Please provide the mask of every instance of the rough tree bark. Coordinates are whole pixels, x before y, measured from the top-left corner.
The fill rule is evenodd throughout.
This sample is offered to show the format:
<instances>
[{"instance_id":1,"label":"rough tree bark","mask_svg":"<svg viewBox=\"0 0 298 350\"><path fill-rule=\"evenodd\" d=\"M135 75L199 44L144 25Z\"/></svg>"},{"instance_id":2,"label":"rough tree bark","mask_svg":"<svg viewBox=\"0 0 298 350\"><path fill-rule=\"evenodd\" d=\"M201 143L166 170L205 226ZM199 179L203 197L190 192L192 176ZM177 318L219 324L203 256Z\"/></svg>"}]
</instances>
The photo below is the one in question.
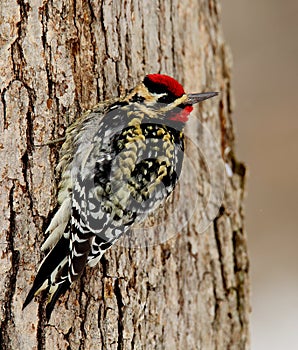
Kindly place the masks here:
<instances>
[{"instance_id":1,"label":"rough tree bark","mask_svg":"<svg viewBox=\"0 0 298 350\"><path fill-rule=\"evenodd\" d=\"M100 1L2 0L0 6L0 114L1 190L0 275L0 291L1 349L247 349L249 345L248 327L249 305L249 289L246 235L243 226L243 203L245 168L234 158L234 136L231 118L232 104L230 83L231 61L224 42L220 24L220 5L218 0L154 0ZM35 146L63 136L66 126L80 113L105 98L123 93L150 72L160 72L174 76L190 92L197 92L205 89L221 91L220 97L206 102L199 107L200 119L194 114L187 128L187 157L183 170L183 176L175 193L164 210L157 213L147 222L145 230L138 229L128 242L134 246L129 250L125 238L107 253L99 267L87 270L80 282L75 284L59 301L49 323L44 321L42 304L33 302L22 312L22 305L42 256L39 248L44 239L44 232L56 205L57 181L54 170L57 163L59 144L43 147ZM142 239L147 233L149 242Z\"/></svg>"}]
</instances>

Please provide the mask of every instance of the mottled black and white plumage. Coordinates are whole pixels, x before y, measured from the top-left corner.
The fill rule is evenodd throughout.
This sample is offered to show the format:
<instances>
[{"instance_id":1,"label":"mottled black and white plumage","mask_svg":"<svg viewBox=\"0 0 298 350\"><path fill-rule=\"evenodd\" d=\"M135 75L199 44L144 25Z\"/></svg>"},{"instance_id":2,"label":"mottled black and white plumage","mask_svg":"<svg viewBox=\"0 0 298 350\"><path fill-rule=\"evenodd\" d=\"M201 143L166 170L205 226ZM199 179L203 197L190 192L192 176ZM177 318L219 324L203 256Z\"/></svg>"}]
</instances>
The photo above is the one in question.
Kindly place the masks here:
<instances>
[{"instance_id":1,"label":"mottled black and white plumage","mask_svg":"<svg viewBox=\"0 0 298 350\"><path fill-rule=\"evenodd\" d=\"M86 264L93 266L99 261L105 251L123 235L134 223L142 221L162 203L174 189L181 171L184 151L184 138L183 129L193 104L214 96L217 93L207 93L186 95L180 84L172 78L164 75L152 74L145 77L144 81L128 93L125 97L102 103L86 113L67 129L65 142L62 147L58 169L61 174L58 198L59 208L46 231L49 235L41 250L50 251L41 264L33 285L24 303L24 307L43 289L48 293L47 315L48 319L57 300L82 273Z\"/></svg>"}]
</instances>

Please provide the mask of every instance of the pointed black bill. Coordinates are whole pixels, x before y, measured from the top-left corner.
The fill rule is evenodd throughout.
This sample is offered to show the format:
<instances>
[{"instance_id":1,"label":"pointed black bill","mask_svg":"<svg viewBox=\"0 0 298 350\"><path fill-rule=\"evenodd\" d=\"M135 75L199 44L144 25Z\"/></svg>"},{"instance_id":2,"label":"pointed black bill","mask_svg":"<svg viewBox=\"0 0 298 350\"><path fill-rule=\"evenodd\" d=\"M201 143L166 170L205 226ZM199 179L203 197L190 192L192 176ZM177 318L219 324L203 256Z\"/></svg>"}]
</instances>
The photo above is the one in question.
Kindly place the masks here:
<instances>
[{"instance_id":1,"label":"pointed black bill","mask_svg":"<svg viewBox=\"0 0 298 350\"><path fill-rule=\"evenodd\" d=\"M216 92L204 92L206 93L202 93L188 94L188 99L186 103L190 105L193 105L200 102L213 97L217 96L220 93Z\"/></svg>"}]
</instances>

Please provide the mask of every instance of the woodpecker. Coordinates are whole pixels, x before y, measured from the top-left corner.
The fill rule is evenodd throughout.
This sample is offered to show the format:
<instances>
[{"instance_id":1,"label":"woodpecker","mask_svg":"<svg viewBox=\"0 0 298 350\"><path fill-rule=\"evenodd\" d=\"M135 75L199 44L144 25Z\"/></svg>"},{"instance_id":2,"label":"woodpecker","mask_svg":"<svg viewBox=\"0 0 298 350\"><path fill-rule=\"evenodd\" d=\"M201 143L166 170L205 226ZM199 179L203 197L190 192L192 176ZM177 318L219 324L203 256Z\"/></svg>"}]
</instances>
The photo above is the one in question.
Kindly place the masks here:
<instances>
[{"instance_id":1,"label":"woodpecker","mask_svg":"<svg viewBox=\"0 0 298 350\"><path fill-rule=\"evenodd\" d=\"M49 320L57 299L81 276L86 265L95 266L105 252L126 232L136 223L140 223L151 213L164 202L173 190L180 176L184 152L184 127L195 104L219 94L214 92L186 94L182 86L170 76L158 74L149 74L134 88L128 92L126 96L103 102L84 114L67 128L65 141L61 149L57 171L61 174L58 193L58 209L45 232L49 235L41 249L47 253L39 268L32 287L25 300L23 308L27 306L36 295L43 291L47 294L46 318Z\"/></svg>"}]
</instances>

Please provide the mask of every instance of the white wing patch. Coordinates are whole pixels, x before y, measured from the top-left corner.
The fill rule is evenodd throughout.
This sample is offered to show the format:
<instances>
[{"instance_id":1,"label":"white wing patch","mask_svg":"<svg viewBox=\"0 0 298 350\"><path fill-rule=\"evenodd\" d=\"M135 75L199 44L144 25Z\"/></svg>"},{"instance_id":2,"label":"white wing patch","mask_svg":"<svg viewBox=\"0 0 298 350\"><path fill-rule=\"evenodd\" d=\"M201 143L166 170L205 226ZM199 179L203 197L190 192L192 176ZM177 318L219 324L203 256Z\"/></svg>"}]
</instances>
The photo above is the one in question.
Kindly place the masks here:
<instances>
[{"instance_id":1,"label":"white wing patch","mask_svg":"<svg viewBox=\"0 0 298 350\"><path fill-rule=\"evenodd\" d=\"M43 251L47 250L48 248L52 248L59 240L61 238L65 231L66 226L70 218L71 206L71 199L70 197L66 199L65 199L58 211L57 211L50 224L46 231L46 233L50 233L49 237L47 239L42 246L41 249Z\"/></svg>"}]
</instances>

